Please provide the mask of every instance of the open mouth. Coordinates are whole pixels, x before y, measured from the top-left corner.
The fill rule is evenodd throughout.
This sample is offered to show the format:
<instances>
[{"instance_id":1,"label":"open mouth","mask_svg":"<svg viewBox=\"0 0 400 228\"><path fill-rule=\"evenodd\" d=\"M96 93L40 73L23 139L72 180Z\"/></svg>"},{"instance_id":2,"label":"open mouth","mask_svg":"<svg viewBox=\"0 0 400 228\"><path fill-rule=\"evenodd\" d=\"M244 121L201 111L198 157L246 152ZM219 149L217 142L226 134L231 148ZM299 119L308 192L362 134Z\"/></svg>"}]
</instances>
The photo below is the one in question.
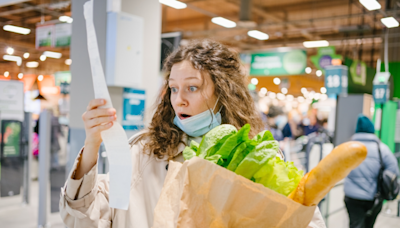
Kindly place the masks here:
<instances>
[{"instance_id":1,"label":"open mouth","mask_svg":"<svg viewBox=\"0 0 400 228\"><path fill-rule=\"evenodd\" d=\"M183 119L187 119L187 118L191 117L191 115L185 114L179 114L179 118L183 120Z\"/></svg>"}]
</instances>

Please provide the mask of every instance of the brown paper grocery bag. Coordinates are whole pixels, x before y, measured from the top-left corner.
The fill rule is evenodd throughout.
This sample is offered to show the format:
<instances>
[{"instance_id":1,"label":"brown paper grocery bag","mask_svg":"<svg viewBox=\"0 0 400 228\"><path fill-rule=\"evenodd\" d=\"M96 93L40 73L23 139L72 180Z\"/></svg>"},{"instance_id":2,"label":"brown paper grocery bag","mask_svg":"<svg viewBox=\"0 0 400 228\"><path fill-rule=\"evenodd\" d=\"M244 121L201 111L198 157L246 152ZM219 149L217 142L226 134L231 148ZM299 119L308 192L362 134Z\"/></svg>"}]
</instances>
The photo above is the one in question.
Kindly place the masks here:
<instances>
[{"instance_id":1,"label":"brown paper grocery bag","mask_svg":"<svg viewBox=\"0 0 400 228\"><path fill-rule=\"evenodd\" d=\"M269 189L260 184L257 184L224 168L197 157L195 157L190 160L182 163L170 161L169 169L159 201L154 212L153 228L184 228L199 227L203 228L210 227L238 227L242 228L246 227L257 228L255 227L306 228L313 216L316 207L307 207L288 199L284 196Z\"/></svg>"}]
</instances>

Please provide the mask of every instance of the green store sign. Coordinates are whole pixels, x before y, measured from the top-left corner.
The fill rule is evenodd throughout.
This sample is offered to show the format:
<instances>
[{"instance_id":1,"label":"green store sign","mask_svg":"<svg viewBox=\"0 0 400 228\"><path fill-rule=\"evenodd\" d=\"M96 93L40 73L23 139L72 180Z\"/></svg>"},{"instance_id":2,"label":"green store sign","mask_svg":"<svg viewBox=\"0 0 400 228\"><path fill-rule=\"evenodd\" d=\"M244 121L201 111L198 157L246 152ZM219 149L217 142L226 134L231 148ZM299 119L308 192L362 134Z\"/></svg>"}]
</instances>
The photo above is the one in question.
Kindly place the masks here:
<instances>
[{"instance_id":1,"label":"green store sign","mask_svg":"<svg viewBox=\"0 0 400 228\"><path fill-rule=\"evenodd\" d=\"M342 56L337 54L334 46L330 46L326 47L322 47L318 48L318 50L317 55L313 56L310 57L312 63L320 70L325 70L326 67L332 65L332 60L335 59L342 59Z\"/></svg>"},{"instance_id":2,"label":"green store sign","mask_svg":"<svg viewBox=\"0 0 400 228\"><path fill-rule=\"evenodd\" d=\"M307 63L307 55L305 50L300 50L291 50L279 52L280 51L272 52L255 53L251 54L250 71L250 75L257 76L265 76L288 75L293 75L304 74Z\"/></svg>"}]
</instances>

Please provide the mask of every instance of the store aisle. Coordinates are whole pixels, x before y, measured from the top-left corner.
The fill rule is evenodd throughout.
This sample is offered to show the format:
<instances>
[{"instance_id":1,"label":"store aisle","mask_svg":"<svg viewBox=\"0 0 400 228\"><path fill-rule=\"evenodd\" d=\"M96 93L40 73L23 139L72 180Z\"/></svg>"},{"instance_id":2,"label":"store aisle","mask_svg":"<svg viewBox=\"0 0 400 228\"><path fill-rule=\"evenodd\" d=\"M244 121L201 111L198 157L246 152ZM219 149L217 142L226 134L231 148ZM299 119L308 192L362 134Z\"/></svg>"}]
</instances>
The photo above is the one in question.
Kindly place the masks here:
<instances>
[{"instance_id":1,"label":"store aisle","mask_svg":"<svg viewBox=\"0 0 400 228\"><path fill-rule=\"evenodd\" d=\"M33 180L31 187L31 203L28 205L22 205L22 197L21 195L3 198L0 198L0 221L1 227L14 228L37 228L38 210L38 182ZM49 223L51 228L65 228L65 227L58 213L49 213L47 219ZM50 196L48 202L48 209L50 212Z\"/></svg>"}]
</instances>

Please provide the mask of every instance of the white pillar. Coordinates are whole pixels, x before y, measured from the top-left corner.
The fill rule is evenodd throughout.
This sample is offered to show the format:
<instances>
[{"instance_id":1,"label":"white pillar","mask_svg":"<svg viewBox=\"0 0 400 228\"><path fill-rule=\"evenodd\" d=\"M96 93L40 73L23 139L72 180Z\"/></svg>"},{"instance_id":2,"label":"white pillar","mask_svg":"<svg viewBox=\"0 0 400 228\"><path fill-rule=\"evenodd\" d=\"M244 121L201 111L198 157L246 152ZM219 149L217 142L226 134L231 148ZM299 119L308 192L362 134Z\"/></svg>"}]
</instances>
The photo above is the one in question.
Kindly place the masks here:
<instances>
[{"instance_id":1,"label":"white pillar","mask_svg":"<svg viewBox=\"0 0 400 228\"><path fill-rule=\"evenodd\" d=\"M70 94L71 98L70 103L70 147L66 172L68 174L80 149L84 145L85 135L84 126L81 117L86 108L89 101L94 98L94 94L89 60L87 48L85 20L83 14L83 5L86 1L76 0L72 0L72 15L74 19L72 27L71 49L71 60L72 58L71 73L72 76ZM143 87L141 89L146 89L146 108L145 125L147 126L151 119L153 112L152 108L157 96L161 79L159 71L160 67L161 23L161 7L158 0L121 0L121 11L144 18L144 48L142 74ZM107 9L107 0L96 0L94 3L94 23L98 42L101 61L104 69L105 65ZM122 94L123 88L119 87L109 87L110 94L114 107L117 111L118 121L121 122L122 110Z\"/></svg>"}]
</instances>

